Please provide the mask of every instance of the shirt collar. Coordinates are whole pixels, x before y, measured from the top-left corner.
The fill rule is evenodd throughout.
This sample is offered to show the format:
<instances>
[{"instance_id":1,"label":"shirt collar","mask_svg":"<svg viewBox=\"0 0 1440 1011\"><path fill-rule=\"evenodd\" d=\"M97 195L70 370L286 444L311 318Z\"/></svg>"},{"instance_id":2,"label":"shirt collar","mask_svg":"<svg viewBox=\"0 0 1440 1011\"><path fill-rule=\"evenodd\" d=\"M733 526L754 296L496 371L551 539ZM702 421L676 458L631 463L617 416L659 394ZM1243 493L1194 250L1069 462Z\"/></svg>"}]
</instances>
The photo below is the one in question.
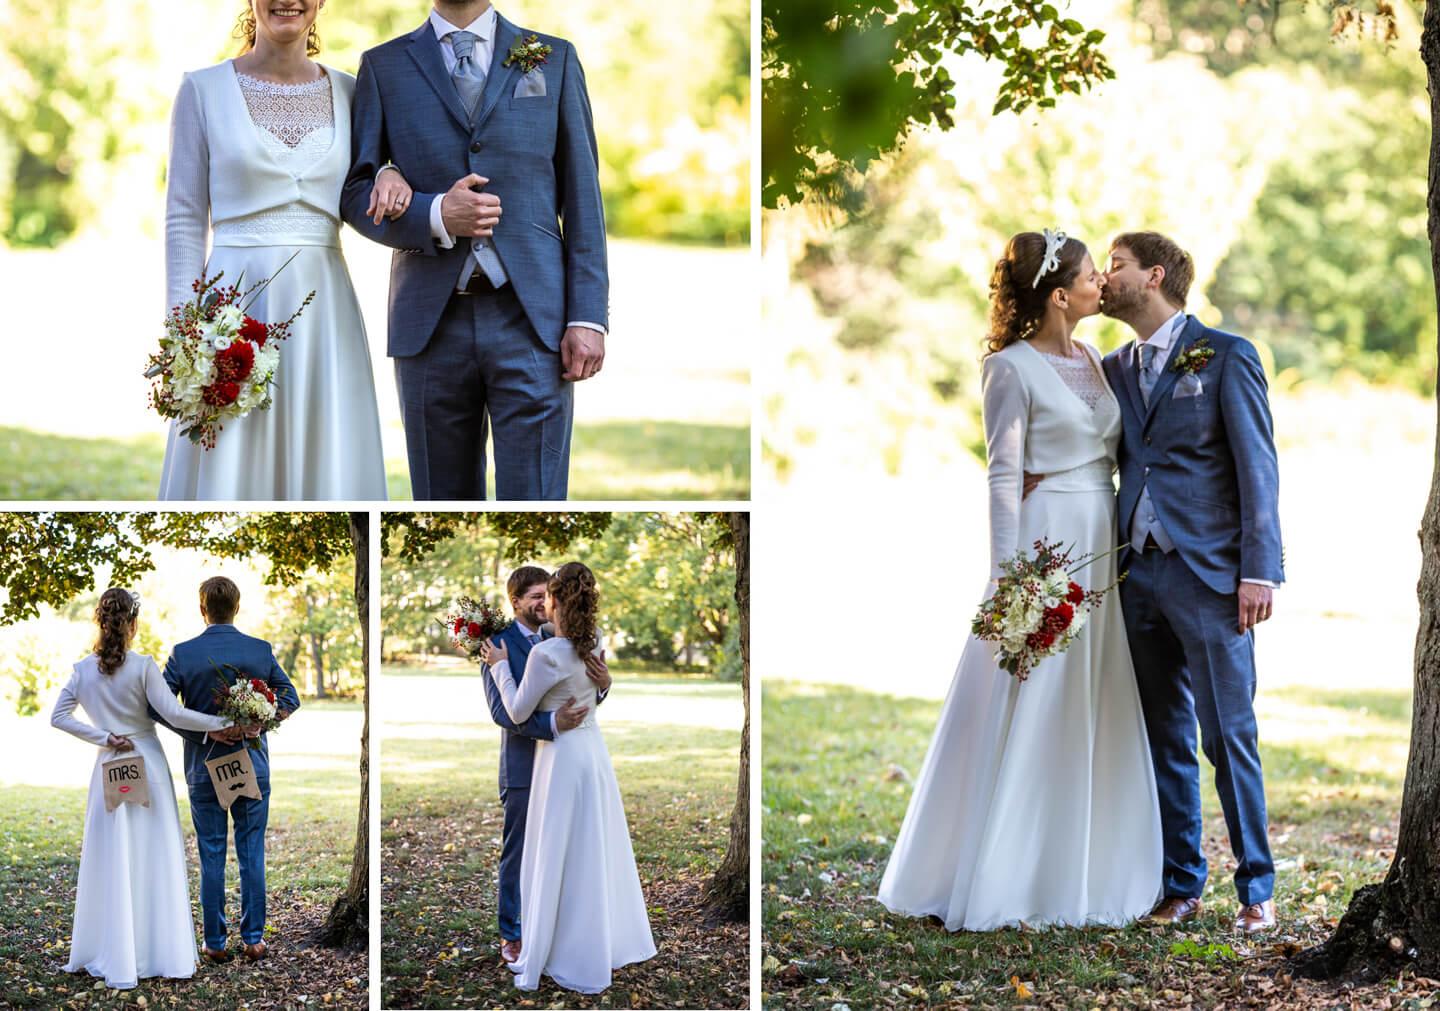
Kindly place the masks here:
<instances>
[{"instance_id":1,"label":"shirt collar","mask_svg":"<svg viewBox=\"0 0 1440 1011\"><path fill-rule=\"evenodd\" d=\"M515 619L514 623L522 632L527 638L539 634L536 630L531 629L518 619Z\"/></svg>"},{"instance_id":2,"label":"shirt collar","mask_svg":"<svg viewBox=\"0 0 1440 1011\"><path fill-rule=\"evenodd\" d=\"M496 8L492 5L485 12L464 28L451 24L434 9L430 13L430 23L438 39L443 39L452 32L462 30L468 31L476 35L479 40L487 42L493 38L497 15Z\"/></svg>"}]
</instances>

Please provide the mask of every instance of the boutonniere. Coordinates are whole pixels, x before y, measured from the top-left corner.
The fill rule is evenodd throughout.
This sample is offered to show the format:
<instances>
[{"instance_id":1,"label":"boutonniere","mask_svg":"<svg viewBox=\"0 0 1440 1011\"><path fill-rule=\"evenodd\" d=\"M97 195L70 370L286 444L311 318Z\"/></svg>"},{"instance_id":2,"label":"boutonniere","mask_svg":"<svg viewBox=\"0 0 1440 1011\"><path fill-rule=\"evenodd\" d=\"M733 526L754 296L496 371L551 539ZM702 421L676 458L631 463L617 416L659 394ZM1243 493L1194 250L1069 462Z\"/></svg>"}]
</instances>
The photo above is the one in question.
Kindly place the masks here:
<instances>
[{"instance_id":1,"label":"boutonniere","mask_svg":"<svg viewBox=\"0 0 1440 1011\"><path fill-rule=\"evenodd\" d=\"M1210 345L1209 338L1201 338L1193 344L1177 354L1171 367L1174 371L1192 375L1204 370L1216 353Z\"/></svg>"},{"instance_id":2,"label":"boutonniere","mask_svg":"<svg viewBox=\"0 0 1440 1011\"><path fill-rule=\"evenodd\" d=\"M521 38L517 38L510 48L503 66L517 65L523 73L529 73L547 62L547 58L553 51L552 47L539 41L536 35L532 34Z\"/></svg>"}]
</instances>

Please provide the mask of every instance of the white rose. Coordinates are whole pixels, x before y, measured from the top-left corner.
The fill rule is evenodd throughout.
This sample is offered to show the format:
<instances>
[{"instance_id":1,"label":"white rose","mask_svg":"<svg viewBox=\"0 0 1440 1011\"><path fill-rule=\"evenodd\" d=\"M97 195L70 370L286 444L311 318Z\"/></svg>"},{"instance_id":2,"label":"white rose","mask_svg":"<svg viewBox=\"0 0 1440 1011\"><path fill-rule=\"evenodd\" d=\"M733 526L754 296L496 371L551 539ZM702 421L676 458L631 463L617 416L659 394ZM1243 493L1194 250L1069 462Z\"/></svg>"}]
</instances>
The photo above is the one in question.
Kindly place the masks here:
<instances>
[{"instance_id":1,"label":"white rose","mask_svg":"<svg viewBox=\"0 0 1440 1011\"><path fill-rule=\"evenodd\" d=\"M217 351L223 351L229 348L232 342L230 337L224 334L216 334L212 339L211 343L213 348Z\"/></svg>"}]
</instances>

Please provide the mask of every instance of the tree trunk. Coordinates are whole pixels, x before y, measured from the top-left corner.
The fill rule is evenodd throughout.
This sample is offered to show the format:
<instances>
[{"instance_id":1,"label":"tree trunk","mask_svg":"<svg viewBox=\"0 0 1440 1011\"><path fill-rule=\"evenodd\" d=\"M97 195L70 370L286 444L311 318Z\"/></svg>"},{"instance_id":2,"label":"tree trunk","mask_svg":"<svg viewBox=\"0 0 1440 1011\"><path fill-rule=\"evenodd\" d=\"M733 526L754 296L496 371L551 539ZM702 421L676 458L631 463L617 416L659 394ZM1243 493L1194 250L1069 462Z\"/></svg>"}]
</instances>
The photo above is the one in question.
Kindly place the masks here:
<instances>
[{"instance_id":1,"label":"tree trunk","mask_svg":"<svg viewBox=\"0 0 1440 1011\"><path fill-rule=\"evenodd\" d=\"M350 527L355 560L354 596L362 634L362 670L364 678L364 717L361 736L360 785L356 836L350 876L346 889L336 900L319 932L318 942L332 947L361 948L368 946L368 889L369 877L368 844L369 839L368 750L370 630L369 615L369 572L370 518L367 512L350 513Z\"/></svg>"},{"instance_id":2,"label":"tree trunk","mask_svg":"<svg viewBox=\"0 0 1440 1011\"><path fill-rule=\"evenodd\" d=\"M1297 970L1304 975L1328 978L1343 976L1371 982L1390 977L1403 967L1423 976L1440 977L1440 833L1435 832L1435 812L1440 810L1440 444L1437 440L1436 466L1420 533L1422 565L1418 590L1420 617L1414 656L1414 703L1409 755L1395 856L1384 882L1358 891L1329 941L1296 957ZM1420 53L1428 73L1432 126L1428 195L1428 233L1440 302L1440 144L1440 3L1426 3Z\"/></svg>"},{"instance_id":3,"label":"tree trunk","mask_svg":"<svg viewBox=\"0 0 1440 1011\"><path fill-rule=\"evenodd\" d=\"M749 892L750 866L748 841L750 813L748 780L749 776L750 700L749 610L750 594L748 574L750 516L748 512L731 513L730 520L734 544L736 577L735 592L738 613L742 659L742 695L744 707L744 719L740 747L740 764L735 805L731 814L729 844L721 866L706 885L706 903L709 908L731 920L744 922L749 916Z\"/></svg>"},{"instance_id":4,"label":"tree trunk","mask_svg":"<svg viewBox=\"0 0 1440 1011\"><path fill-rule=\"evenodd\" d=\"M319 700L327 697L324 657L323 638L319 633L312 628L307 634L315 676L316 696ZM312 600L308 588L303 595L307 625L309 625L313 609Z\"/></svg>"}]
</instances>

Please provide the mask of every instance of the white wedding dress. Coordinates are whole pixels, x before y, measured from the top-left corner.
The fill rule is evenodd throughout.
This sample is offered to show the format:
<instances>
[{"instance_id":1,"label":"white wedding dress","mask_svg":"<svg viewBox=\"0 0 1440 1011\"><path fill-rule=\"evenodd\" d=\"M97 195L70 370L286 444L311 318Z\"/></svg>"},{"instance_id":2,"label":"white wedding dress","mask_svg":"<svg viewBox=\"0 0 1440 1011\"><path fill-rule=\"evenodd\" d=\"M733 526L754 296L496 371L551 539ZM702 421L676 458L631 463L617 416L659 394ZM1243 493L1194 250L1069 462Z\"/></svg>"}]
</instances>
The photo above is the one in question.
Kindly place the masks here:
<instances>
[{"instance_id":1,"label":"white wedding dress","mask_svg":"<svg viewBox=\"0 0 1440 1011\"><path fill-rule=\"evenodd\" d=\"M522 953L512 967L518 989L535 990L543 972L565 989L596 994L610 986L613 969L653 957L656 953L613 764L595 718L596 691L574 646L565 638L552 638L536 644L529 654L518 691L507 660L490 668L511 720L520 724L536 710L554 711L572 696L591 710L580 727L558 734L553 741L536 741L520 876Z\"/></svg>"},{"instance_id":2,"label":"white wedding dress","mask_svg":"<svg viewBox=\"0 0 1440 1011\"><path fill-rule=\"evenodd\" d=\"M267 324L287 319L313 290L315 294L283 343L271 407L225 425L211 450L191 442L171 424L159 493L160 500L286 501L293 500L385 500L386 486L378 409L364 324L339 243L339 201L350 160L349 126L354 77L328 68L317 82L283 86L243 76L228 61L185 75L173 109L166 212L167 309L193 297L192 281L224 271L223 285L240 283L242 291L276 272L292 254L298 254L246 313ZM214 234L209 261L205 257L207 229Z\"/></svg>"},{"instance_id":3,"label":"white wedding dress","mask_svg":"<svg viewBox=\"0 0 1440 1011\"><path fill-rule=\"evenodd\" d=\"M197 950L178 809L169 767L146 707L151 706L175 727L202 732L228 727L229 720L184 708L169 689L152 657L129 651L121 667L108 676L101 672L94 653L77 663L52 712L51 724L100 748L91 777L77 885L68 972L87 971L111 988L128 989L145 977L190 978L195 971ZM144 759L150 806L124 803L107 813L100 767L104 762L132 754ZM117 752L105 746L110 732L132 739L134 751ZM85 722L72 715L78 703L91 722Z\"/></svg>"},{"instance_id":4,"label":"white wedding dress","mask_svg":"<svg viewBox=\"0 0 1440 1011\"><path fill-rule=\"evenodd\" d=\"M1023 684L998 667L994 645L971 637L962 655L877 896L892 912L942 918L947 929L989 930L1008 925L1122 924L1148 912L1161 895L1162 847L1157 793L1135 677L1127 645L1117 590L1110 593L1066 652L1038 663ZM1118 405L1103 376L1098 352L1082 344L1083 356L1068 360L1042 354L1022 341L984 359L982 384L990 495L992 577L1000 575L999 564L1041 537L1071 547L1071 559L1115 547L1115 495L1111 477L1121 424ZM1113 553L1081 570L1073 579L1087 590L1107 586L1117 577ZM1046 476L1022 503L1022 470Z\"/></svg>"}]
</instances>

